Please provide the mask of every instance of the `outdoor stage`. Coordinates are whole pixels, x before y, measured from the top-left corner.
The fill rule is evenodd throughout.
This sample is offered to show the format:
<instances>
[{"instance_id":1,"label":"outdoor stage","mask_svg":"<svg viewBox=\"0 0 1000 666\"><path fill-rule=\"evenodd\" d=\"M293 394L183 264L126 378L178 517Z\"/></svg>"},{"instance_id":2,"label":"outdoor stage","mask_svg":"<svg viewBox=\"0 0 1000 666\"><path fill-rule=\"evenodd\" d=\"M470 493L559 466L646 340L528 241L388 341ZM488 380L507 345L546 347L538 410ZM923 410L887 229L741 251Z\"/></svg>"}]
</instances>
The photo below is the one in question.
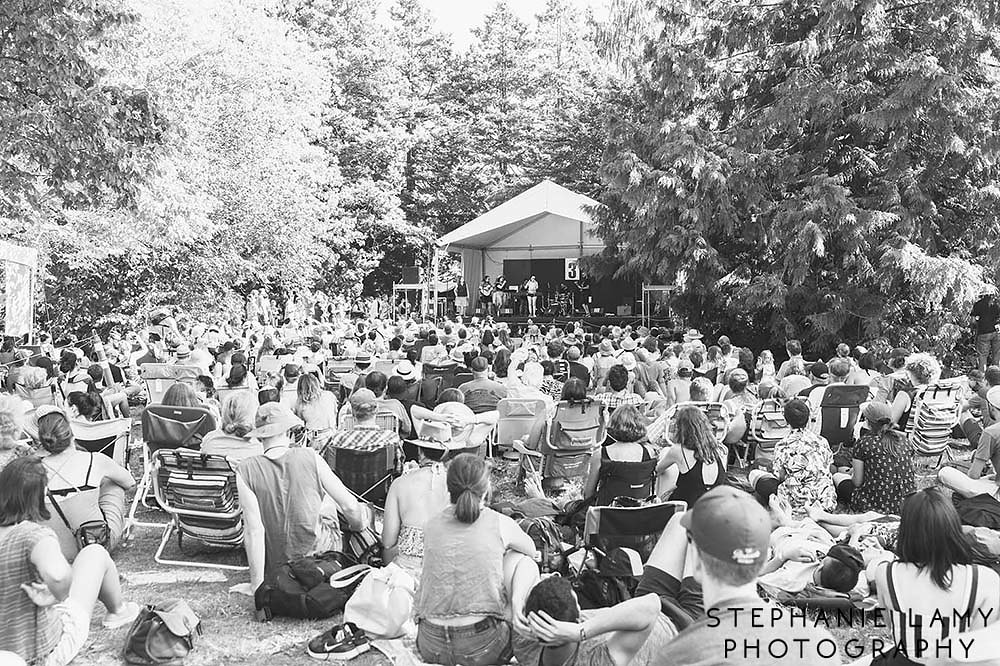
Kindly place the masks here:
<instances>
[{"instance_id":1,"label":"outdoor stage","mask_svg":"<svg viewBox=\"0 0 1000 666\"><path fill-rule=\"evenodd\" d=\"M614 314L586 316L581 314L570 317L559 315L540 314L533 318L509 315L494 317L493 321L506 323L512 330L522 329L528 325L529 320L538 325L555 326L564 328L569 323L582 324L587 332L596 332L603 326L620 326L631 325L634 329L641 325L665 327L673 327L672 319L652 317L647 319L639 315L618 315ZM483 315L474 315L481 319Z\"/></svg>"}]
</instances>

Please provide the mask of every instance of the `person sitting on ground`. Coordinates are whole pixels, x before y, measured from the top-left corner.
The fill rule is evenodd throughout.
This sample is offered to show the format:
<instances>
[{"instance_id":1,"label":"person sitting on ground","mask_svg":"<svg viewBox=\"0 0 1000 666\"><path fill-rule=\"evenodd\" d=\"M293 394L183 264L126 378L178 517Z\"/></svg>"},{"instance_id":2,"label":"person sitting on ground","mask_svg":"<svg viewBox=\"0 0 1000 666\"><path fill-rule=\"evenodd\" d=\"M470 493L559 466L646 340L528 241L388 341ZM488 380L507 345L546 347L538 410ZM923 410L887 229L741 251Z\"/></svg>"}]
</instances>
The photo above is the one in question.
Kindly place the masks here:
<instances>
[{"instance_id":1,"label":"person sitting on ground","mask_svg":"<svg viewBox=\"0 0 1000 666\"><path fill-rule=\"evenodd\" d=\"M918 353L909 357L906 362L905 368L910 384L901 387L892 401L892 415L893 423L898 429L905 430L908 426L914 401L923 389L937 381L940 376L940 365L934 357L928 354Z\"/></svg>"},{"instance_id":2,"label":"person sitting on ground","mask_svg":"<svg viewBox=\"0 0 1000 666\"><path fill-rule=\"evenodd\" d=\"M471 361L470 366L473 376L473 380L463 383L458 387L465 397L467 406L475 413L481 413L496 410L499 401L507 397L508 393L507 387L489 378L489 362L485 357L479 356Z\"/></svg>"},{"instance_id":3,"label":"person sitting on ground","mask_svg":"<svg viewBox=\"0 0 1000 666\"><path fill-rule=\"evenodd\" d=\"M736 662L750 666L772 666L776 660L768 651L768 645L801 646L788 653L794 663L804 665L840 663L833 637L828 631L813 624L792 621L791 610L763 601L758 593L757 578L767 558L772 519L763 507L745 492L728 486L720 486L705 493L690 510L676 514L668 523L646 564L635 595L653 592L660 597L662 610L682 626L687 625L650 663L654 666L687 666ZM831 650L817 649L828 644Z\"/></svg>"},{"instance_id":4,"label":"person sitting on ground","mask_svg":"<svg viewBox=\"0 0 1000 666\"><path fill-rule=\"evenodd\" d=\"M0 470L14 459L28 455L33 451L30 446L25 440L24 428L25 422L25 410L31 406L15 396L7 394L0 394Z\"/></svg>"},{"instance_id":5,"label":"person sitting on ground","mask_svg":"<svg viewBox=\"0 0 1000 666\"><path fill-rule=\"evenodd\" d=\"M265 573L286 562L329 550L342 550L343 541L338 514L343 517L351 530L360 530L371 523L367 507L359 502L316 451L310 448L292 448L289 432L303 424L288 408L279 402L262 405L256 414L256 428L246 435L262 442L264 454L245 459L237 468L237 487L244 525L244 543L249 565L250 583L235 585L232 591L252 595L263 581Z\"/></svg>"},{"instance_id":6,"label":"person sitting on ground","mask_svg":"<svg viewBox=\"0 0 1000 666\"><path fill-rule=\"evenodd\" d=\"M618 364L611 367L607 374L607 382L610 390L596 395L595 399L605 405L607 409L611 411L622 405L638 405L643 403L643 398L629 389L629 371L622 365Z\"/></svg>"},{"instance_id":7,"label":"person sitting on ground","mask_svg":"<svg viewBox=\"0 0 1000 666\"><path fill-rule=\"evenodd\" d=\"M38 442L47 454L42 460L50 476L48 489L61 506L65 505L64 499L79 494L81 499L73 500L74 511L67 506L63 509L72 524L67 526L61 520L53 522L60 537L64 553L68 560L75 556L77 548L73 533L84 521L104 521L108 527L108 550L114 552L120 543L125 527L125 493L137 484L130 472L103 453L93 453L76 448L69 420L65 413L57 407L46 405L38 408Z\"/></svg>"},{"instance_id":8,"label":"person sitting on ground","mask_svg":"<svg viewBox=\"0 0 1000 666\"><path fill-rule=\"evenodd\" d=\"M45 504L47 476L45 467L37 457L27 456L9 463L0 473L0 624L4 629L0 634L0 651L17 654L26 663L63 666L73 661L87 643L93 611L97 600L108 610L102 623L105 628L112 629L129 626L138 615L140 608L136 603L124 601L118 570L107 551L100 545L88 545L79 552L71 566L62 553L58 540L52 530L40 524L52 518Z\"/></svg>"},{"instance_id":9,"label":"person sitting on ground","mask_svg":"<svg viewBox=\"0 0 1000 666\"><path fill-rule=\"evenodd\" d=\"M903 499L915 491L914 449L905 434L893 429L890 405L885 403L871 402L864 408L863 417L868 426L868 432L851 448L852 462L851 474L837 473L833 475L839 499L849 505L852 512L860 513L874 511L889 514L898 514Z\"/></svg>"},{"instance_id":10,"label":"person sitting on ground","mask_svg":"<svg viewBox=\"0 0 1000 666\"><path fill-rule=\"evenodd\" d=\"M660 452L656 469L660 484L656 493L671 500L681 500L692 506L706 492L712 488L726 483L726 468L722 450L718 445L705 412L694 406L682 406L677 409L673 422L675 427L670 436L673 444Z\"/></svg>"},{"instance_id":11,"label":"person sitting on ground","mask_svg":"<svg viewBox=\"0 0 1000 666\"><path fill-rule=\"evenodd\" d=\"M512 519L483 506L490 493L490 473L485 461L472 454L460 454L448 465L447 482L450 505L425 523L423 568L413 611L418 622L417 649L423 661L447 666L483 666L506 663L513 655L512 628L523 635L530 631L523 613L525 599L539 577L534 542Z\"/></svg>"},{"instance_id":12,"label":"person sitting on ground","mask_svg":"<svg viewBox=\"0 0 1000 666\"><path fill-rule=\"evenodd\" d=\"M832 476L833 454L825 438L808 430L811 412L807 403L799 399L788 401L784 408L784 416L791 430L790 434L775 445L772 472L755 469L749 473L748 480L763 503L767 504L771 495L777 492L779 499L786 501L791 508L794 519L801 519L811 507L833 510L836 505L836 495Z\"/></svg>"},{"instance_id":13,"label":"person sitting on ground","mask_svg":"<svg viewBox=\"0 0 1000 666\"><path fill-rule=\"evenodd\" d=\"M910 495L903 503L896 550L897 561L876 560L868 566L868 577L874 580L880 606L888 610L896 620L890 623L896 643L895 649L874 658L873 664L920 663L933 655L937 642L949 635L950 622L940 622L931 618L963 618L956 629L959 633L992 625L996 630L1000 611L1000 575L988 567L974 564L973 549L963 533L959 517L951 501L935 488L928 488Z\"/></svg>"},{"instance_id":14,"label":"person sitting on ground","mask_svg":"<svg viewBox=\"0 0 1000 666\"><path fill-rule=\"evenodd\" d=\"M883 374L873 379L870 385L874 394L873 401L893 403L898 392L911 387L911 381L906 370L907 359L912 355L909 349L899 347L891 350L889 357L879 369Z\"/></svg>"},{"instance_id":15,"label":"person sitting on ground","mask_svg":"<svg viewBox=\"0 0 1000 666\"><path fill-rule=\"evenodd\" d=\"M626 404L617 408L612 412L607 428L607 439L601 447L591 455L588 477L583 488L584 498L594 497L596 506L609 506L616 497L627 496L642 500L654 495L654 481L657 464L655 454L646 439L646 428L643 420L635 406Z\"/></svg>"},{"instance_id":16,"label":"person sitting on ground","mask_svg":"<svg viewBox=\"0 0 1000 666\"><path fill-rule=\"evenodd\" d=\"M653 593L630 599L608 608L596 609L583 620L578 599L569 580L558 575L542 579L533 587L525 603L525 611L532 634L543 646L537 662L538 666L582 666L592 664L612 666L627 666L636 656L647 640L655 625L660 605L659 598Z\"/></svg>"},{"instance_id":17,"label":"person sitting on ground","mask_svg":"<svg viewBox=\"0 0 1000 666\"><path fill-rule=\"evenodd\" d=\"M220 420L217 429L206 434L202 441L200 450L206 454L225 456L234 467L247 458L263 454L263 447L259 441L248 436L255 426L255 415L258 405L253 395L248 391L237 391L227 395L223 400Z\"/></svg>"},{"instance_id":18,"label":"person sitting on ground","mask_svg":"<svg viewBox=\"0 0 1000 666\"><path fill-rule=\"evenodd\" d=\"M691 401L690 392L690 388L693 377L693 364L687 359L681 359L677 365L676 376L668 381L667 386L667 393L666 397L669 405L674 405Z\"/></svg>"},{"instance_id":19,"label":"person sitting on ground","mask_svg":"<svg viewBox=\"0 0 1000 666\"><path fill-rule=\"evenodd\" d=\"M988 366L984 374L974 370L969 373L969 387L972 395L962 403L959 424L961 432L968 440L971 446L978 446L983 430L1000 421L1000 366Z\"/></svg>"},{"instance_id":20,"label":"person sitting on ground","mask_svg":"<svg viewBox=\"0 0 1000 666\"><path fill-rule=\"evenodd\" d=\"M384 563L395 562L419 581L423 566L424 544L424 527L430 518L442 512L450 504L446 481L446 469L444 464L455 447L449 443L417 440L417 469L406 471L391 484L386 500L381 537Z\"/></svg>"},{"instance_id":21,"label":"person sitting on ground","mask_svg":"<svg viewBox=\"0 0 1000 666\"><path fill-rule=\"evenodd\" d=\"M73 351L69 349L64 349L61 354L59 368L62 378L61 387L63 395L67 395L72 392L77 391L85 392L89 390L92 382L88 374L84 368L80 367L80 357Z\"/></svg>"},{"instance_id":22,"label":"person sitting on ground","mask_svg":"<svg viewBox=\"0 0 1000 666\"><path fill-rule=\"evenodd\" d=\"M99 365L93 364L86 370L91 380L92 392L98 395L104 404L104 410L106 414L112 417L130 418L131 414L128 403L129 397L141 391L140 387L125 387L118 385L108 386L105 382L105 370Z\"/></svg>"},{"instance_id":23,"label":"person sitting on ground","mask_svg":"<svg viewBox=\"0 0 1000 666\"><path fill-rule=\"evenodd\" d=\"M837 543L828 531L810 518L794 521L786 504L772 496L771 501L772 514L776 517L779 526L770 534L771 557L764 565L758 578L758 584L773 598L782 599L783 594L817 596L807 590L813 590L816 586L844 594L855 591L857 596L864 597L867 592L867 579L860 575L865 566L862 554L851 546Z\"/></svg>"},{"instance_id":24,"label":"person sitting on ground","mask_svg":"<svg viewBox=\"0 0 1000 666\"><path fill-rule=\"evenodd\" d=\"M302 420L305 426L307 443L317 450L321 450L337 426L337 418L338 410L336 397L329 391L324 390L318 377L312 374L305 374L297 382L297 398L292 410L294 414Z\"/></svg>"}]
</instances>

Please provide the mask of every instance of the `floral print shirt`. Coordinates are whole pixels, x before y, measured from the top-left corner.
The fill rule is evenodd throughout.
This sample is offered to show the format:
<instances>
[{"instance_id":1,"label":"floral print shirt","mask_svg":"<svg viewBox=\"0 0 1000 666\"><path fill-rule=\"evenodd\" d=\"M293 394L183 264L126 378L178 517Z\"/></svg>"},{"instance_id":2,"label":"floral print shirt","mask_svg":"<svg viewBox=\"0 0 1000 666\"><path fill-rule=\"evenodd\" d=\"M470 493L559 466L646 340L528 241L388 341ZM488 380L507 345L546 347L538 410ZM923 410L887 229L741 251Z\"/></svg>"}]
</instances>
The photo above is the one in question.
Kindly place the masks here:
<instances>
[{"instance_id":1,"label":"floral print shirt","mask_svg":"<svg viewBox=\"0 0 1000 666\"><path fill-rule=\"evenodd\" d=\"M800 519L805 516L809 508L816 506L825 510L834 510L836 506L836 494L831 469L833 454L826 439L808 430L796 430L776 445L773 462L775 473L779 468L785 471L785 477L777 489L778 496L787 500L793 511L793 518Z\"/></svg>"}]
</instances>

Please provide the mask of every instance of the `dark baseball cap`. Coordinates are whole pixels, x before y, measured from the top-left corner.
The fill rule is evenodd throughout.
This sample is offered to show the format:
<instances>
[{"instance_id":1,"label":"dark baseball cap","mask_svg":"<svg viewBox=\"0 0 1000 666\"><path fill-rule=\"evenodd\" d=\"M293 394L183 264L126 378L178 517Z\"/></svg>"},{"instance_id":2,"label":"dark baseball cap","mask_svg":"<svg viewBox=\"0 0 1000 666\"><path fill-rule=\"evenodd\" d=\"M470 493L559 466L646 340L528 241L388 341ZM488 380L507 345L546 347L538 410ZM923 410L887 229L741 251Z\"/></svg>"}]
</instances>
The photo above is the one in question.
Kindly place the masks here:
<instances>
[{"instance_id":1,"label":"dark baseball cap","mask_svg":"<svg viewBox=\"0 0 1000 666\"><path fill-rule=\"evenodd\" d=\"M489 362L486 358L481 356L477 356L471 361L470 365L470 369L474 372L484 372L488 370L489 366Z\"/></svg>"},{"instance_id":2,"label":"dark baseball cap","mask_svg":"<svg viewBox=\"0 0 1000 666\"><path fill-rule=\"evenodd\" d=\"M704 494L681 518L681 523L688 531L699 550L722 561L740 564L761 566L767 557L771 526L770 517L764 508L748 493L729 486L718 486Z\"/></svg>"},{"instance_id":3,"label":"dark baseball cap","mask_svg":"<svg viewBox=\"0 0 1000 666\"><path fill-rule=\"evenodd\" d=\"M823 361L818 361L813 363L810 369L810 374L819 379L827 379L829 376L829 370L827 365Z\"/></svg>"}]
</instances>

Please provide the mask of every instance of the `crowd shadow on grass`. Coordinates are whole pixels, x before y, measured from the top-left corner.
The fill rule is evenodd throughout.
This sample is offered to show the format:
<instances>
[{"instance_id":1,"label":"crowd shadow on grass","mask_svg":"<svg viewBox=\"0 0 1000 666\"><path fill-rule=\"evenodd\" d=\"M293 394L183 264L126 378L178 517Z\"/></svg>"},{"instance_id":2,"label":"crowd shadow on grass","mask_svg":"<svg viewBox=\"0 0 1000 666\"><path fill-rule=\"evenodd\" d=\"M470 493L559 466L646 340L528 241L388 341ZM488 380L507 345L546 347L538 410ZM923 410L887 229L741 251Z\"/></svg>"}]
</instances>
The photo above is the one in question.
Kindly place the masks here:
<instances>
[{"instance_id":1,"label":"crowd shadow on grass","mask_svg":"<svg viewBox=\"0 0 1000 666\"><path fill-rule=\"evenodd\" d=\"M155 528L136 528L130 539L115 556L121 574L126 595L141 604L161 602L173 598L185 599L202 620L203 632L196 640L196 647L185 663L191 666L254 664L289 666L312 662L305 652L305 645L310 639L340 621L340 616L318 621L279 619L264 624L255 620L251 598L229 592L230 585L248 581L247 573L161 565L153 561L163 530ZM91 640L74 663L101 666L119 665L127 629L107 630L99 627L105 611L99 607L92 624ZM523 497L524 491L518 477L516 463L497 459L493 465L493 500L500 501ZM873 639L891 640L886 630L868 627L830 627L843 653L847 645L870 645ZM917 486L923 488L935 484L936 459L917 458ZM374 649L351 661L358 666L382 666L391 663ZM191 555L206 556L203 550L185 547L186 554L178 552L175 537L165 550L164 556L171 559L188 559ZM578 481L566 485L554 499L559 503L580 498L583 485ZM245 562L245 556L238 552L209 555L214 562ZM167 514L141 509L137 518L165 523ZM971 457L971 449L954 448L952 452L953 459L967 462ZM141 456L134 452L130 462L137 479L141 473ZM137 431L133 441L140 441Z\"/></svg>"}]
</instances>

